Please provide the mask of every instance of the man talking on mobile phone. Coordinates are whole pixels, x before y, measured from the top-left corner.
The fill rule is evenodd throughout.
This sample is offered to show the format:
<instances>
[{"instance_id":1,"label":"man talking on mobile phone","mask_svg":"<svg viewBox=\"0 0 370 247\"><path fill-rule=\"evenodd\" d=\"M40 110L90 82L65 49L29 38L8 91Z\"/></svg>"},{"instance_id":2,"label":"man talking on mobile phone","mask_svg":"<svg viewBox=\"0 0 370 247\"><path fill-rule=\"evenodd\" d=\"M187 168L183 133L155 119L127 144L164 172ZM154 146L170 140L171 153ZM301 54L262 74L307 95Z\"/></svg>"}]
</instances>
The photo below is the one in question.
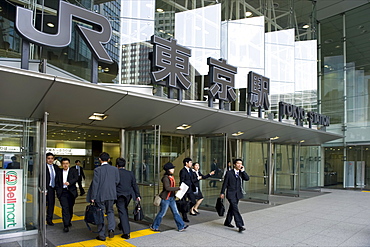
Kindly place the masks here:
<instances>
[{"instance_id":1,"label":"man talking on mobile phone","mask_svg":"<svg viewBox=\"0 0 370 247\"><path fill-rule=\"evenodd\" d=\"M229 202L229 207L226 218L224 224L225 226L233 228L235 226L231 224L233 216L237 228L238 226L238 231L241 232L245 230L243 220L238 208L238 203L241 198L243 198L242 180L249 181L249 176L244 170L244 166L241 164L243 163L241 159L235 159L233 165L234 165L234 169L227 171L225 175L221 191L220 198L224 199L225 195L225 190L227 190L226 197Z\"/></svg>"}]
</instances>

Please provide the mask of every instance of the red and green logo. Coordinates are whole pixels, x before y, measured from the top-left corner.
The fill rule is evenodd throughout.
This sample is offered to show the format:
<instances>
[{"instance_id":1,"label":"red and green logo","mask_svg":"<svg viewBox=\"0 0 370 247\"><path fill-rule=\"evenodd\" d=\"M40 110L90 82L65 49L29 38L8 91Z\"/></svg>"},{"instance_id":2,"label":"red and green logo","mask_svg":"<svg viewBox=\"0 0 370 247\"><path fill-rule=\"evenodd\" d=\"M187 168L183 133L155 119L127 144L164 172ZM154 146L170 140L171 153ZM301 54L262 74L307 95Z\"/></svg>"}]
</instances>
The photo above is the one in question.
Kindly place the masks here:
<instances>
[{"instance_id":1,"label":"red and green logo","mask_svg":"<svg viewBox=\"0 0 370 247\"><path fill-rule=\"evenodd\" d=\"M7 185L13 185L17 184L17 172L13 171L8 171L7 173L6 171L5 180Z\"/></svg>"}]
</instances>

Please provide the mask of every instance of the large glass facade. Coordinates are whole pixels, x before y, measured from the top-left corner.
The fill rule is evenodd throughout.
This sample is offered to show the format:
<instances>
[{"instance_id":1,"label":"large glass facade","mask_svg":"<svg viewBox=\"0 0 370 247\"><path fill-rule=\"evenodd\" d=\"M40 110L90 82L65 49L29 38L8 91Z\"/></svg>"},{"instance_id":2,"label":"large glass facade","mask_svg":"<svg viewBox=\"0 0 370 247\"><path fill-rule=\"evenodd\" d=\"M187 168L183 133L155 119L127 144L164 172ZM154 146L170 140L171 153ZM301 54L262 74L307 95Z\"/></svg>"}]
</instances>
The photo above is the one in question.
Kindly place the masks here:
<instances>
[{"instance_id":1,"label":"large glass facade","mask_svg":"<svg viewBox=\"0 0 370 247\"><path fill-rule=\"evenodd\" d=\"M334 185L346 187L356 187L361 188L365 186L369 186L367 182L361 182L362 180L367 181L370 175L367 171L369 165L366 154L366 149L370 141L369 130L370 114L369 87L370 71L369 56L370 48L367 41L370 37L366 27L370 20L369 14L370 8L370 3L335 16L331 17L320 22L320 56L321 54L320 67L321 72L319 77L320 87L320 107L322 113L331 116L331 122L328 130L337 133L343 134L344 138L325 144L325 172L331 173L332 179L327 179L325 185ZM360 178L364 175L364 179ZM361 180L359 183L357 179Z\"/></svg>"}]
</instances>

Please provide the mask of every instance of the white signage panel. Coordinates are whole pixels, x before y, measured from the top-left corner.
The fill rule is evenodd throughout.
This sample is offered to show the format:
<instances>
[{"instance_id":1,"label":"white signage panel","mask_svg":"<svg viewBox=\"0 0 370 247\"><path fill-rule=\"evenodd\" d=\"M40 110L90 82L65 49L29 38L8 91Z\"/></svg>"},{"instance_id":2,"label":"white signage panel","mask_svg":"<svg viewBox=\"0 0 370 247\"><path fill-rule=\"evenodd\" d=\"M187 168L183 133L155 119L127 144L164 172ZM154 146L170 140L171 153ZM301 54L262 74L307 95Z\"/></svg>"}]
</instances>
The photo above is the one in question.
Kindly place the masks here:
<instances>
[{"instance_id":1,"label":"white signage panel","mask_svg":"<svg viewBox=\"0 0 370 247\"><path fill-rule=\"evenodd\" d=\"M23 169L0 169L0 182L1 186L0 201L0 231L15 229L23 227L23 194L22 190L23 186Z\"/></svg>"}]
</instances>

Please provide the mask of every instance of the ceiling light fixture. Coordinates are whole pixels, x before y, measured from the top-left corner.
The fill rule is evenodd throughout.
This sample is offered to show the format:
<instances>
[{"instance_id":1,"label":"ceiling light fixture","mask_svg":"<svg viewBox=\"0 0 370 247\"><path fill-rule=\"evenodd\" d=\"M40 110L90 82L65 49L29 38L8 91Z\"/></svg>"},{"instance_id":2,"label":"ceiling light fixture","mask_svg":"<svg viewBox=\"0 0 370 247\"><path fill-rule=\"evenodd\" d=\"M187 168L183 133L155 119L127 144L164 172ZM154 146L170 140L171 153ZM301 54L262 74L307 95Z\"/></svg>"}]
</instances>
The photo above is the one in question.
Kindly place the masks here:
<instances>
[{"instance_id":1,"label":"ceiling light fixture","mask_svg":"<svg viewBox=\"0 0 370 247\"><path fill-rule=\"evenodd\" d=\"M245 133L241 131L237 131L239 132L232 133L232 136L239 136Z\"/></svg>"},{"instance_id":2,"label":"ceiling light fixture","mask_svg":"<svg viewBox=\"0 0 370 247\"><path fill-rule=\"evenodd\" d=\"M275 137L271 137L270 140L276 140L280 138L281 137L276 136Z\"/></svg>"},{"instance_id":3,"label":"ceiling light fixture","mask_svg":"<svg viewBox=\"0 0 370 247\"><path fill-rule=\"evenodd\" d=\"M190 128L192 126L185 124L183 124L179 126L175 129L181 130L185 130Z\"/></svg>"},{"instance_id":4,"label":"ceiling light fixture","mask_svg":"<svg viewBox=\"0 0 370 247\"><path fill-rule=\"evenodd\" d=\"M89 118L90 120L94 120L101 121L107 118L109 116L102 113L93 113Z\"/></svg>"},{"instance_id":5,"label":"ceiling light fixture","mask_svg":"<svg viewBox=\"0 0 370 247\"><path fill-rule=\"evenodd\" d=\"M157 11L157 12L163 13L161 12L164 12L164 10L160 8L156 9Z\"/></svg>"},{"instance_id":6,"label":"ceiling light fixture","mask_svg":"<svg viewBox=\"0 0 370 247\"><path fill-rule=\"evenodd\" d=\"M54 28L56 26L52 23L50 22L46 24L48 25L47 26L51 28Z\"/></svg>"},{"instance_id":7,"label":"ceiling light fixture","mask_svg":"<svg viewBox=\"0 0 370 247\"><path fill-rule=\"evenodd\" d=\"M250 17L254 14L252 12L248 11L246 12L245 13L246 18L247 17Z\"/></svg>"},{"instance_id":8,"label":"ceiling light fixture","mask_svg":"<svg viewBox=\"0 0 370 247\"><path fill-rule=\"evenodd\" d=\"M306 29L310 27L308 24L306 24L301 27L305 29Z\"/></svg>"},{"instance_id":9,"label":"ceiling light fixture","mask_svg":"<svg viewBox=\"0 0 370 247\"><path fill-rule=\"evenodd\" d=\"M306 140L301 140L300 143L304 143L305 141Z\"/></svg>"}]
</instances>

